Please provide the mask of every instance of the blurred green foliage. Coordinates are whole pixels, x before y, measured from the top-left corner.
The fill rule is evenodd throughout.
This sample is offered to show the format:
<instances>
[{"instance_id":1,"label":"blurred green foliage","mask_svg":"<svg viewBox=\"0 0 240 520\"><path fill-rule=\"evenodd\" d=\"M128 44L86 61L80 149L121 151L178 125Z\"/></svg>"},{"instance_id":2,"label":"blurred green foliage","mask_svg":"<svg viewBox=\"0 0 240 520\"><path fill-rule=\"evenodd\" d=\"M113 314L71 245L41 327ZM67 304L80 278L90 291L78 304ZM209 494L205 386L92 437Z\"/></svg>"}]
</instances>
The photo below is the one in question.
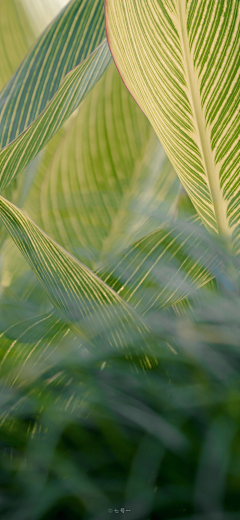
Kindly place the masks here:
<instances>
[{"instance_id":1,"label":"blurred green foliage","mask_svg":"<svg viewBox=\"0 0 240 520\"><path fill-rule=\"evenodd\" d=\"M39 333L43 337L43 328L37 323L27 339L27 332L23 332L23 342L19 347L12 339L6 340L2 355L12 348L12 356L7 367L2 362L1 397L1 517L5 519L56 519L61 518L104 519L117 513L108 513L108 509L124 509L128 519L194 519L237 518L239 511L240 459L239 445L240 427L239 285L229 273L238 272L239 262L228 257L218 243L214 248L221 255L222 271L218 276L218 288L210 291L207 286L192 292L188 299L188 304L150 312L145 320L151 331L148 336L153 358L157 360L152 369L139 370L139 338L132 339L128 351L129 361L121 351L113 351L103 342L97 350L87 344L80 346L79 339L53 316L46 325L42 342L35 343ZM35 351L26 363L34 339ZM18 384L12 385L12 381L18 377ZM24 346L24 358L19 356ZM26 351L26 338L30 347Z\"/></svg>"}]
</instances>

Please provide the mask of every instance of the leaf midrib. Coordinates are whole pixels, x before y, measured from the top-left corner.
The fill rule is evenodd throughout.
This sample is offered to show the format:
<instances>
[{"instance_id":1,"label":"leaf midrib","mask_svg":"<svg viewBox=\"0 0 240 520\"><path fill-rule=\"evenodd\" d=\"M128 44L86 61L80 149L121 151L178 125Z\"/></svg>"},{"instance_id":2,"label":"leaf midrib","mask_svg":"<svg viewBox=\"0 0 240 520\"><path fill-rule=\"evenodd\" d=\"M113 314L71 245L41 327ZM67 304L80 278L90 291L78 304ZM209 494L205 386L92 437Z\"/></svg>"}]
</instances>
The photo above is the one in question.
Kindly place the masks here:
<instances>
[{"instance_id":1,"label":"leaf midrib","mask_svg":"<svg viewBox=\"0 0 240 520\"><path fill-rule=\"evenodd\" d=\"M214 154L211 147L210 132L206 124L200 94L199 83L199 79L195 69L189 45L189 41L187 31L187 26L185 2L182 0L178 0L179 20L179 34L182 47L183 59L185 63L186 80L189 96L189 101L191 105L195 124L196 131L198 138L198 145L200 149L206 173L206 179L211 195L215 216L219 234L228 237L231 235L229 224L227 218L227 204L224 198L220 187L219 170L215 162Z\"/></svg>"}]
</instances>

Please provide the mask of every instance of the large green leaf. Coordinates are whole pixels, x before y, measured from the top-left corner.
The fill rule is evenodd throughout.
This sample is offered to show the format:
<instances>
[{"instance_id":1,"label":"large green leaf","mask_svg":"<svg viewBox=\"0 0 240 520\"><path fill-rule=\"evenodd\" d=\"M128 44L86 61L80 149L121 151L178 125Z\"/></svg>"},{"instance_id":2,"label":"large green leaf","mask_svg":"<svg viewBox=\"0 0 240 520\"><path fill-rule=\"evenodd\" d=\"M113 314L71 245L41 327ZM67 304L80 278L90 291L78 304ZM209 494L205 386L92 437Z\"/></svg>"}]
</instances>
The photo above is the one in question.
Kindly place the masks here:
<instances>
[{"instance_id":1,"label":"large green leaf","mask_svg":"<svg viewBox=\"0 0 240 520\"><path fill-rule=\"evenodd\" d=\"M4 147L15 139L41 114L58 90L63 80L68 73L86 59L105 39L104 19L103 0L74 0L63 10L57 18L44 32L33 47L9 82L0 94L0 146Z\"/></svg>"},{"instance_id":2,"label":"large green leaf","mask_svg":"<svg viewBox=\"0 0 240 520\"><path fill-rule=\"evenodd\" d=\"M84 61L69 73L65 78L54 97L43 112L19 137L0 152L0 187L2 191L17 175L37 154L57 131L64 122L78 106L84 97L99 79L110 62L110 55L107 43L105 42Z\"/></svg>"},{"instance_id":3,"label":"large green leaf","mask_svg":"<svg viewBox=\"0 0 240 520\"><path fill-rule=\"evenodd\" d=\"M239 0L159 0L106 0L106 22L108 38L112 53L120 73L127 87L151 122L194 205L206 226L229 237L233 234L236 249L239 230L240 201L239 192L239 173L237 157L238 145L237 117L239 104L237 77L239 66L239 36L238 32L239 12Z\"/></svg>"},{"instance_id":4,"label":"large green leaf","mask_svg":"<svg viewBox=\"0 0 240 520\"><path fill-rule=\"evenodd\" d=\"M15 0L1 0L0 5L0 57L1 55L0 63L0 91L11 77L28 51L35 38L35 33L28 19L20 2Z\"/></svg>"},{"instance_id":5,"label":"large green leaf","mask_svg":"<svg viewBox=\"0 0 240 520\"><path fill-rule=\"evenodd\" d=\"M50 142L39 168L38 177L31 190L25 205L26 211L42 229L75 256L94 269L97 262L105 263L109 256L152 231L172 217L176 209L181 187L175 172L151 126L124 86L113 63L88 96L75 117L67 123L67 128Z\"/></svg>"},{"instance_id":6,"label":"large green leaf","mask_svg":"<svg viewBox=\"0 0 240 520\"><path fill-rule=\"evenodd\" d=\"M143 343L146 347L144 338L147 329L133 309L116 293L92 272L63 249L38 228L28 216L1 196L0 201L0 216L8 231L46 291L50 299L72 329L92 344L100 344L105 341L112 348L124 347L126 339L132 338L134 342L136 335L143 334ZM145 363L149 366L149 360L144 350ZM138 348L141 349L141 345L138 340Z\"/></svg>"}]
</instances>

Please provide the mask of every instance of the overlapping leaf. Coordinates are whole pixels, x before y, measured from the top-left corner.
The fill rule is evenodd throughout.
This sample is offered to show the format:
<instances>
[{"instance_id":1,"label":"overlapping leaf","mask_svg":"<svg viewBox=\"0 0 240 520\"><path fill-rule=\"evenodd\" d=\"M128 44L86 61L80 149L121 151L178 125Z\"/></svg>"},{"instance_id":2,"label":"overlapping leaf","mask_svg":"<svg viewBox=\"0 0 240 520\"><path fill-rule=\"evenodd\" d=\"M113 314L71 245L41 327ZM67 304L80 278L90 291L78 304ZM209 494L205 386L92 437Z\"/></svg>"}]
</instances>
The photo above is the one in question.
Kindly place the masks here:
<instances>
[{"instance_id":1,"label":"overlapping leaf","mask_svg":"<svg viewBox=\"0 0 240 520\"><path fill-rule=\"evenodd\" d=\"M44 30L48 24L53 18L67 2L61 1L52 1L50 5L41 1L30 2L23 0L2 0L0 6L0 22L1 26L0 37L0 51L1 56L0 69L0 88L2 88L26 54L29 48L41 30ZM11 88L10 97L6 97L9 104L12 96L16 98L16 94L24 87L24 96L26 96L28 107L29 105L29 96L28 87L33 87L37 80L40 84L46 76L44 66L39 68L41 57L44 53L44 42L51 29L52 38L51 43L53 49L57 44L60 51L62 50L61 60L67 66L66 73L68 70L68 62L71 57L71 51L76 53L74 47L72 50L66 47L64 52L64 39L59 40L59 19L51 27L47 29L43 35L26 58L10 82L14 84ZM14 203L21 206L34 179L34 175L38 161L32 162L24 174L20 175L16 181L9 186L4 191L3 195ZM79 47L79 58L85 58L87 47L84 49L84 40L86 44L90 35L88 31L84 33L83 26L85 9L83 1L81 15L81 27L80 31L77 35ZM27 68L27 64L33 53L37 47L39 51L34 60L34 67L38 68L40 74L34 78L30 77L26 69L26 75L20 72L23 67ZM72 16L75 12L75 8L68 9L68 19L64 13L61 16L71 30L71 24L74 24ZM4 119L5 125L11 124L12 116L15 118L15 124L17 124L22 106L19 106L14 115L9 114L10 120ZM32 105L38 103L38 94L36 90L36 96L32 95L31 100ZM47 56L46 67L50 70L52 66L51 60L51 56ZM92 2L93 13L93 18L99 14ZM1 228L1 238L4 239L4 234ZM4 103L4 94L2 93L1 96ZM54 89L58 85L55 81ZM14 83L17 76L18 80ZM60 75L63 73L59 71ZM5 90L10 86L8 85Z\"/></svg>"},{"instance_id":2,"label":"overlapping leaf","mask_svg":"<svg viewBox=\"0 0 240 520\"><path fill-rule=\"evenodd\" d=\"M194 289L206 284L214 277L214 269L219 266L219 260L206 249L206 244L196 234L196 227L184 229L183 232L159 230L144 238L128 250L115 262L98 273L101 279L65 251L48 237L20 210L1 197L0 206L1 218L15 242L45 289L51 300L75 331L95 344L106 337L109 344L116 347L125 345L121 334L127 331L145 334L146 330L134 311L133 306L142 314L167 306L175 304L182 299Z\"/></svg>"},{"instance_id":3,"label":"overlapping leaf","mask_svg":"<svg viewBox=\"0 0 240 520\"><path fill-rule=\"evenodd\" d=\"M16 176L37 154L57 131L64 122L78 106L84 97L99 79L110 62L110 55L107 43L105 41L101 46L90 55L87 59L68 74L50 103L41 115L33 122L31 126L14 141L0 152L0 187L2 191Z\"/></svg>"},{"instance_id":4,"label":"overlapping leaf","mask_svg":"<svg viewBox=\"0 0 240 520\"><path fill-rule=\"evenodd\" d=\"M52 74L58 70L58 75L54 84L52 95L70 68L85 57L104 36L103 4L99 2L79 2L72 2L54 23L45 32L29 54L1 95L2 105L4 104L5 96L7 91L7 104L16 99L17 94L21 91L28 106L30 94L32 106L39 103L39 90L36 90L34 99L33 91L29 92L29 87L46 80L46 71ZM95 59L91 54L88 63L84 62L77 70L73 70L73 77L68 77L66 82L54 97L53 104L48 105L47 111L42 114L43 118L34 122L36 126L28 128L27 134L22 134L19 141L15 142L1 152L1 189L6 197L21 206L27 194L33 180L39 158L31 163L27 169L10 186L8 184L30 160L38 151L80 102L82 97L100 76L108 62L107 57L104 65L104 54L108 54L106 43L104 49L97 49ZM20 273L22 261L16 260L15 267L11 269L13 263L4 248L1 252L1 296L7 292L16 297L15 291L16 287L12 285L16 272ZM17 22L15 18L8 18L15 5L11 0L8 4L1 2L2 24L8 19L12 25ZM21 115L21 97L20 99L19 112L15 103L14 113L9 114L10 119L5 120L6 125L11 123L13 116L16 126ZM34 284L31 283L31 272L22 273L21 278L26 278L24 293L32 292ZM38 69L38 76L32 76L27 69L31 59L33 67ZM89 16L92 22L96 21L94 37L91 41L92 27L88 26ZM64 24L70 32L72 49L69 48L69 34L60 31ZM60 68L56 69L54 58L57 49ZM52 55L45 55L48 43L54 51ZM1 227L1 242L5 239L6 235ZM35 140L40 127L39 141ZM25 38L28 37L27 23ZM21 15L20 5L16 7ZM4 38L10 30L11 25L8 32L4 31ZM17 24L23 23L21 17ZM14 249L11 254L16 257ZM26 271L24 261L22 268ZM45 98L45 105L49 101ZM3 113L6 107L2 106ZM102 11L102 17L98 14ZM49 39L51 35L51 46Z\"/></svg>"},{"instance_id":5,"label":"overlapping leaf","mask_svg":"<svg viewBox=\"0 0 240 520\"><path fill-rule=\"evenodd\" d=\"M188 252L195 239L194 254L201 249L198 239L180 233L175 236L163 229L142 238L145 233L155 229L168 212L173 210L179 188L174 172L150 126L119 80L115 68L111 67L88 98L71 125L71 129L63 139L56 137L56 144L60 143L50 169L42 183L41 218L45 228L52 236L74 253L80 249L78 256L89 254L91 260L104 260L104 253L122 249L134 239L141 238L123 254L117 264L109 265L99 273L106 284L41 231L31 220L18 209L2 198L1 203L1 215L5 225L54 304L78 333L95 343L97 338L106 336L110 345L123 346L123 329L146 332L145 327L125 300L144 314L153 308L174 304L186 296L191 288L206 284L212 277L210 260L204 254L197 259ZM107 44L103 43L91 56L69 73L45 110L19 138L2 151L0 155L2 185L4 188L44 145L79 104L83 97L100 77L110 61ZM164 210L163 198L173 188L175 192L170 209ZM169 264L161 281L157 279L158 266L166 259ZM112 325L115 320L117 329L113 332ZM59 30L60 25L55 25L55 32ZM171 260L174 265L171 272L170 264ZM68 164L66 157L71 158Z\"/></svg>"},{"instance_id":6,"label":"overlapping leaf","mask_svg":"<svg viewBox=\"0 0 240 520\"><path fill-rule=\"evenodd\" d=\"M106 0L106 22L109 43L113 56L124 82L151 122L194 205L206 226L229 237L233 234L236 250L239 231L240 195L239 190L238 149L238 133L237 129L239 100L238 74L239 64L239 4L238 0L208 0L204 2L200 0L138 0Z\"/></svg>"},{"instance_id":7,"label":"overlapping leaf","mask_svg":"<svg viewBox=\"0 0 240 520\"><path fill-rule=\"evenodd\" d=\"M0 210L1 218L10 234L48 294L51 301L64 317L66 321L72 329L93 344L98 344L104 340L112 348L124 347L126 340L132 336L134 342L136 334L143 336L143 343L146 347L144 339L147 329L130 306L108 286L86 267L70 255L37 227L23 212L1 197L0 202ZM145 362L149 367L149 361L145 351Z\"/></svg>"},{"instance_id":8,"label":"overlapping leaf","mask_svg":"<svg viewBox=\"0 0 240 520\"><path fill-rule=\"evenodd\" d=\"M44 110L58 90L66 75L90 55L105 39L104 19L103 0L74 0L63 10L57 18L45 31L33 47L9 82L0 94L0 148L5 147L22 133Z\"/></svg>"},{"instance_id":9,"label":"overlapping leaf","mask_svg":"<svg viewBox=\"0 0 240 520\"><path fill-rule=\"evenodd\" d=\"M86 264L94 268L96 262L105 262L109 255L124 248L135 240L152 231L173 215L176 208L180 190L180 183L163 149L149 123L125 88L113 63L88 96L76 117L69 122L63 137L57 137L50 143L43 161L40 165L38 178L30 193L25 208L35 222L60 244Z\"/></svg>"}]
</instances>

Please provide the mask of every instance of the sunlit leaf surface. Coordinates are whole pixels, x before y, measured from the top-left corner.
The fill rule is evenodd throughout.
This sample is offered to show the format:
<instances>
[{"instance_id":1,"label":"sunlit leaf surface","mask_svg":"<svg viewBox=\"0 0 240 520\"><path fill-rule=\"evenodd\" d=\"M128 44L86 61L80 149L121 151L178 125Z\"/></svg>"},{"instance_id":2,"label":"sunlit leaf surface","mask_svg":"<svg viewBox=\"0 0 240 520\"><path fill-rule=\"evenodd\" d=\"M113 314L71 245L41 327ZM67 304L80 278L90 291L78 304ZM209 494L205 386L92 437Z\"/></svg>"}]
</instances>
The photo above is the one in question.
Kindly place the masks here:
<instances>
[{"instance_id":1,"label":"sunlit leaf surface","mask_svg":"<svg viewBox=\"0 0 240 520\"><path fill-rule=\"evenodd\" d=\"M113 56L124 82L152 124L195 207L207 227L228 236L233 235L234 248L238 249L239 217L239 174L237 158L239 149L238 144L238 127L239 89L237 80L239 67L239 0L218 1L183 0L118 0L106 0L106 23L108 39Z\"/></svg>"}]
</instances>

